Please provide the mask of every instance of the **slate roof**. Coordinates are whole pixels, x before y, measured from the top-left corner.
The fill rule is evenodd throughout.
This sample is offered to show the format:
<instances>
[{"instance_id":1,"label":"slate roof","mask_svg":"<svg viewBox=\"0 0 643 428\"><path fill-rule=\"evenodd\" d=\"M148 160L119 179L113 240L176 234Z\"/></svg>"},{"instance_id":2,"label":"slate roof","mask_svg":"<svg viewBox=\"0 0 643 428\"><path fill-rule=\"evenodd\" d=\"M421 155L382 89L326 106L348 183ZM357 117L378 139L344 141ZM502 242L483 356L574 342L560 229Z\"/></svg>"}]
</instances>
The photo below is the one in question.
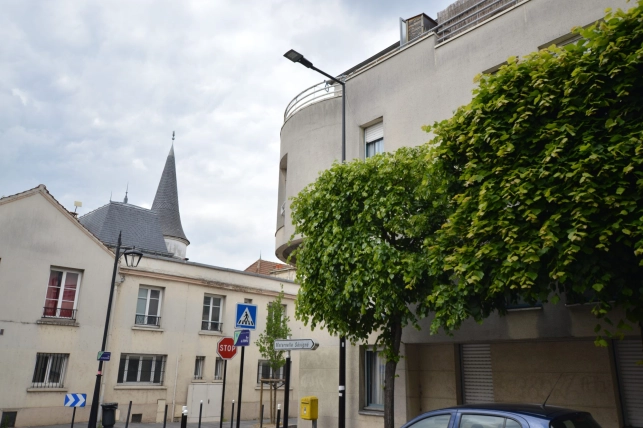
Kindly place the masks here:
<instances>
[{"instance_id":1,"label":"slate roof","mask_svg":"<svg viewBox=\"0 0 643 428\"><path fill-rule=\"evenodd\" d=\"M189 244L182 227L179 208L174 150L172 145L171 149L168 155L166 162L152 206L152 210L158 214L161 228L163 235L183 239Z\"/></svg>"},{"instance_id":2,"label":"slate roof","mask_svg":"<svg viewBox=\"0 0 643 428\"><path fill-rule=\"evenodd\" d=\"M157 213L147 209L124 203L111 201L110 203L79 217L78 221L84 226L102 242L108 246L115 247L117 243L119 231L122 231L122 246L134 246L144 252L154 253L165 256L172 256L167 249Z\"/></svg>"}]
</instances>

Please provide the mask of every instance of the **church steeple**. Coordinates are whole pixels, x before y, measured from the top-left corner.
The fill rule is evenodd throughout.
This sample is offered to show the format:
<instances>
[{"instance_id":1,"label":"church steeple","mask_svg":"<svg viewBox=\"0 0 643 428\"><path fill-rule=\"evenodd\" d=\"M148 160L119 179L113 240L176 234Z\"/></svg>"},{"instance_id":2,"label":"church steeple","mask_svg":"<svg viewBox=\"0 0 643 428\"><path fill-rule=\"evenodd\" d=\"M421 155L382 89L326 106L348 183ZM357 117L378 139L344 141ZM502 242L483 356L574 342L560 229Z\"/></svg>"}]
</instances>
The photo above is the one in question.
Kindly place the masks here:
<instances>
[{"instance_id":1,"label":"church steeple","mask_svg":"<svg viewBox=\"0 0 643 428\"><path fill-rule=\"evenodd\" d=\"M168 247L168 251L173 253L178 257L185 258L185 254L186 248L189 242L183 230L180 215L178 197L174 149L173 142L167 158L152 206L152 211L156 212L159 218L161 229ZM174 141L174 132L172 140Z\"/></svg>"}]
</instances>

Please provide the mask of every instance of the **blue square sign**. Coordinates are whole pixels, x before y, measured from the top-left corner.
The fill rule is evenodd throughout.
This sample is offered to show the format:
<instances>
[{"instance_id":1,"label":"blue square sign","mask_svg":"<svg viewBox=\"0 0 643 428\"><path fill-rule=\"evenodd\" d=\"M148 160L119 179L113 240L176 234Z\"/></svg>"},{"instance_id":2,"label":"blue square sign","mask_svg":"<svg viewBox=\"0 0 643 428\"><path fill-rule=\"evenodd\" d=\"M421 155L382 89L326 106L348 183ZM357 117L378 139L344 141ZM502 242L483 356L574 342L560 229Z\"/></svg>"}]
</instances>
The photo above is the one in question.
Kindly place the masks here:
<instances>
[{"instance_id":1,"label":"blue square sign","mask_svg":"<svg viewBox=\"0 0 643 428\"><path fill-rule=\"evenodd\" d=\"M238 329L252 330L256 330L257 310L257 305L242 303L237 303L236 307L235 328Z\"/></svg>"}]
</instances>

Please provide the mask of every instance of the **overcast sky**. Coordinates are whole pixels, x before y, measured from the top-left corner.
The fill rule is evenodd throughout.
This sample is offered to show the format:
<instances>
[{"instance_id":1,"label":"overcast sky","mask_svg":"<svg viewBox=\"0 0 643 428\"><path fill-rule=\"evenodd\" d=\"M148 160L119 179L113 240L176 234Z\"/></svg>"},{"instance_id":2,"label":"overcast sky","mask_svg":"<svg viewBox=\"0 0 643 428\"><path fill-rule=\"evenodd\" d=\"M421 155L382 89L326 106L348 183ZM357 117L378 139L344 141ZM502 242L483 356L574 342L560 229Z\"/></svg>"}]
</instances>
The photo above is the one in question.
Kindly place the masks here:
<instances>
[{"instance_id":1,"label":"overcast sky","mask_svg":"<svg viewBox=\"0 0 643 428\"><path fill-rule=\"evenodd\" d=\"M76 200L82 201L81 215L113 200L122 200L129 182L129 203L150 208L171 143L171 131L176 131L175 149L181 213L184 230L191 243L187 253L189 260L242 270L259 258L277 261L274 252L280 135L284 108L297 93L323 79L315 73L282 57L291 47L306 55L315 65L332 74L338 74L399 40L399 17L407 18L423 12L434 18L451 0L400 1L350 0L146 1L15 1L3 0L0 4L0 180L0 196L14 194L42 184L69 210Z\"/></svg>"}]
</instances>

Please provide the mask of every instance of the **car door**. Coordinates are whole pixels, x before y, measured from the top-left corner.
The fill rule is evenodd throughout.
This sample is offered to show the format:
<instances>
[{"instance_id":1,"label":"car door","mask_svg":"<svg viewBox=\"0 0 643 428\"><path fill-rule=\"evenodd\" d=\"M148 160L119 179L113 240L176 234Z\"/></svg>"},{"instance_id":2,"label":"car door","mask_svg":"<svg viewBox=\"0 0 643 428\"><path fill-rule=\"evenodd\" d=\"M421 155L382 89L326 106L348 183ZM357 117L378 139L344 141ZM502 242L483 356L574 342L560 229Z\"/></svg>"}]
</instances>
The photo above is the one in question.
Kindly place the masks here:
<instances>
[{"instance_id":1,"label":"car door","mask_svg":"<svg viewBox=\"0 0 643 428\"><path fill-rule=\"evenodd\" d=\"M451 411L445 410L443 411L439 411L427 413L417 417L403 426L403 428L453 428L456 411Z\"/></svg>"},{"instance_id":2,"label":"car door","mask_svg":"<svg viewBox=\"0 0 643 428\"><path fill-rule=\"evenodd\" d=\"M454 428L529 428L528 422L520 416L503 412L480 411L465 409L467 410L460 410L454 419Z\"/></svg>"}]
</instances>

